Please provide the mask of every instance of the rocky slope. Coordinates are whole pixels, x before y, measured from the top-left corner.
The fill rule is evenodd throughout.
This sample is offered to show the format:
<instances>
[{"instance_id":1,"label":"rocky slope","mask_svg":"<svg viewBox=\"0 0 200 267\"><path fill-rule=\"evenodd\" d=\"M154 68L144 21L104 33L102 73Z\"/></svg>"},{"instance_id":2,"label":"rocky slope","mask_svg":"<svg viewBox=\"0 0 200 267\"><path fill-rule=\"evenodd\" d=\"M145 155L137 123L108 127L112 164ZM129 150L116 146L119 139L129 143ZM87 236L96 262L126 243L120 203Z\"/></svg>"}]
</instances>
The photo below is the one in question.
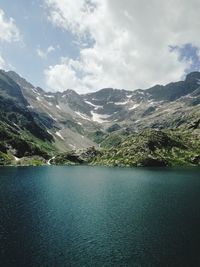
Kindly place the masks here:
<instances>
[{"instance_id":1,"label":"rocky slope","mask_svg":"<svg viewBox=\"0 0 200 267\"><path fill-rule=\"evenodd\" d=\"M14 160L27 156L39 155L44 158L48 158L49 153L54 151L53 144L53 140L52 136L48 133L44 123L38 116L38 113L30 112L28 108L28 102L22 93L21 89L17 83L16 83L5 74L2 70L0 73L0 165L2 165L10 163Z\"/></svg>"},{"instance_id":2,"label":"rocky slope","mask_svg":"<svg viewBox=\"0 0 200 267\"><path fill-rule=\"evenodd\" d=\"M84 151L77 151L69 152L57 155L53 160L52 163L57 165L62 164L72 165L75 164L85 164L109 166L127 166L125 167L140 166L158 167L169 166L179 166L186 165L191 166L200 165L200 142L199 135L195 134L191 131L182 132L169 130L165 131L150 129L146 129L139 133L132 134L127 136L125 135L113 135L106 138L102 144L102 148L97 150L93 147Z\"/></svg>"},{"instance_id":3,"label":"rocky slope","mask_svg":"<svg viewBox=\"0 0 200 267\"><path fill-rule=\"evenodd\" d=\"M102 154L92 159L92 163L96 164L114 166L167 166L196 165L200 165L200 142L199 135L191 131L185 131L163 130L147 129L138 133L132 134L126 137L122 135L121 140L114 138L108 137L104 142L104 147L102 150Z\"/></svg>"},{"instance_id":4,"label":"rocky slope","mask_svg":"<svg viewBox=\"0 0 200 267\"><path fill-rule=\"evenodd\" d=\"M140 89L133 91L129 91L122 89L105 88L99 91L87 94L81 95L70 89L63 92L58 92L54 93L45 91L39 87L35 87L13 71L6 72L0 70L0 125L1 129L0 136L0 160L2 164L12 162L14 157L15 161L19 158L24 158L19 162L29 162L29 157L36 156L34 160L35 164L45 161L57 153L73 150L86 151L88 147L92 147L96 148L99 146L107 148L109 144L119 145L124 137L132 136L138 132L140 133L145 129L155 129L159 130L170 129L175 129L179 134L183 131L199 137L200 127L200 72L194 72L187 75L185 80L169 84L165 86L157 85L151 88L144 90ZM95 161L103 164L103 159L99 159Z\"/></svg>"}]
</instances>

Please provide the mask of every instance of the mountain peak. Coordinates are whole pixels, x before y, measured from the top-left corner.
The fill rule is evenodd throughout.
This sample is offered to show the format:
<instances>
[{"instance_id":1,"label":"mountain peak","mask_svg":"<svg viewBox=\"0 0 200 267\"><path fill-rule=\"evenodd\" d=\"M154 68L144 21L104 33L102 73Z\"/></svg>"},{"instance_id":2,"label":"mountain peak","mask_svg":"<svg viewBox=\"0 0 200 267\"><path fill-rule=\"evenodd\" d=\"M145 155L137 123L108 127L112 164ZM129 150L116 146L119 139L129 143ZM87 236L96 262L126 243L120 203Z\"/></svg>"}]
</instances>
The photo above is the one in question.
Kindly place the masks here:
<instances>
[{"instance_id":1,"label":"mountain peak","mask_svg":"<svg viewBox=\"0 0 200 267\"><path fill-rule=\"evenodd\" d=\"M200 72L196 71L194 72L192 72L186 75L186 81L195 81L195 82L199 80L200 80Z\"/></svg>"},{"instance_id":2,"label":"mountain peak","mask_svg":"<svg viewBox=\"0 0 200 267\"><path fill-rule=\"evenodd\" d=\"M6 74L8 76L13 80L19 85L23 87L35 88L34 87L34 86L25 79L20 76L20 75L13 71L7 71Z\"/></svg>"},{"instance_id":3,"label":"mountain peak","mask_svg":"<svg viewBox=\"0 0 200 267\"><path fill-rule=\"evenodd\" d=\"M71 89L68 89L64 91L61 93L64 95L78 95L78 94L75 90Z\"/></svg>"}]
</instances>

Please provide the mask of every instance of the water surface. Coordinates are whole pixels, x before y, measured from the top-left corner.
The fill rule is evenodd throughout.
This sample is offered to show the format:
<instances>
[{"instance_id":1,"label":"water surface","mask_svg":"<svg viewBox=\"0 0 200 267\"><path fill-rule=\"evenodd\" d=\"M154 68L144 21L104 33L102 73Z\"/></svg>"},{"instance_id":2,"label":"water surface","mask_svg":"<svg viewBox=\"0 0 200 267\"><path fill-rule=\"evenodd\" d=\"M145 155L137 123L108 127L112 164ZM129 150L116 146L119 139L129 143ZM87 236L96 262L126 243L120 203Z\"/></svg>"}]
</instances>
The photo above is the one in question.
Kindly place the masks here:
<instances>
[{"instance_id":1,"label":"water surface","mask_svg":"<svg viewBox=\"0 0 200 267\"><path fill-rule=\"evenodd\" d=\"M200 169L196 168L168 169L138 169L90 167L36 167L0 168L0 266L15 266L19 267L38 266L142 266L180 266L195 267L200 265Z\"/></svg>"}]
</instances>

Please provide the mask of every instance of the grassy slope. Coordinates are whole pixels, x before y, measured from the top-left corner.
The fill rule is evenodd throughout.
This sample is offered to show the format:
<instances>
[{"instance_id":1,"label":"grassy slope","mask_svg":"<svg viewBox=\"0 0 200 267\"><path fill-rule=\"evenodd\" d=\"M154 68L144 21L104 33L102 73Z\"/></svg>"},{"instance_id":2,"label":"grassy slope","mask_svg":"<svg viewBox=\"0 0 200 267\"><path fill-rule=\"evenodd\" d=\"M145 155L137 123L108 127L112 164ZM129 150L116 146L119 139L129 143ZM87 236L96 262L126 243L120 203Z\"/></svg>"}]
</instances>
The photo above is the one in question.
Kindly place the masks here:
<instances>
[{"instance_id":1,"label":"grassy slope","mask_svg":"<svg viewBox=\"0 0 200 267\"><path fill-rule=\"evenodd\" d=\"M200 141L198 132L190 131L178 131L170 130L160 131L151 129L147 129L141 132L129 135L122 135L112 134L103 141L99 150L92 148L85 151L71 151L57 155L51 163L58 165L60 164L64 165L79 164L102 165L107 166L167 166L200 165Z\"/></svg>"},{"instance_id":2,"label":"grassy slope","mask_svg":"<svg viewBox=\"0 0 200 267\"><path fill-rule=\"evenodd\" d=\"M163 131L159 131L151 129L147 129L138 134L133 134L127 137L122 137L121 141L117 137L112 135L105 140L104 139L103 145L106 147L102 149L102 153L92 160L92 164L106 165L111 166L157 166L196 165L200 165L200 141L199 134L191 131L185 131L185 132L169 130Z\"/></svg>"},{"instance_id":3,"label":"grassy slope","mask_svg":"<svg viewBox=\"0 0 200 267\"><path fill-rule=\"evenodd\" d=\"M13 165L17 164L30 165L36 165L44 163L44 159L47 159L51 157L51 155L55 153L55 148L51 143L47 141L43 141L37 138L27 131L12 127L4 122L0 122L0 165ZM18 162L13 155L19 158L22 158L22 160Z\"/></svg>"}]
</instances>

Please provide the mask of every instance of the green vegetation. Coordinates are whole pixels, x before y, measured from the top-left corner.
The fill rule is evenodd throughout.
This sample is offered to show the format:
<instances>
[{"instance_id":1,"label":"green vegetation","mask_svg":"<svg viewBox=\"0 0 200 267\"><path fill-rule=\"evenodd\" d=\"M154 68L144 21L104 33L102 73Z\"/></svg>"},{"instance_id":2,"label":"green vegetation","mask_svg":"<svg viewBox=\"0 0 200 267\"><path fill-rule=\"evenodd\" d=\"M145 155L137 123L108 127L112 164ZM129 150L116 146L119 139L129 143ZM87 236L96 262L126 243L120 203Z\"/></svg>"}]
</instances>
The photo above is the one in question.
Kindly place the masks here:
<instances>
[{"instance_id":1,"label":"green vegetation","mask_svg":"<svg viewBox=\"0 0 200 267\"><path fill-rule=\"evenodd\" d=\"M54 154L56 150L52 144L48 141L44 141L32 135L30 132L13 127L3 122L0 122L0 165L14 165L18 164L27 165L36 165L40 164L36 162L38 159L35 162L34 156L37 156L43 159L42 162L40 158L39 162L43 163L48 159ZM12 155L14 155L18 158L23 158L25 159L16 163L16 161ZM31 159L29 158L34 157Z\"/></svg>"},{"instance_id":2,"label":"green vegetation","mask_svg":"<svg viewBox=\"0 0 200 267\"><path fill-rule=\"evenodd\" d=\"M54 165L72 165L79 164L83 163L83 160L73 151L69 151L65 153L62 153L56 156L55 158L51 160L51 164Z\"/></svg>"},{"instance_id":3,"label":"green vegetation","mask_svg":"<svg viewBox=\"0 0 200 267\"><path fill-rule=\"evenodd\" d=\"M85 95L79 95L71 89L62 94L52 93L48 96L41 88L35 88L14 72L7 72L0 70L0 165L40 165L47 164L49 159L51 164L84 164L114 166L163 166L200 165L200 121L199 117L200 111L200 89L199 85L200 73L196 72L187 75L186 80L164 86L158 85L146 90L137 90L133 92L109 88ZM100 115L109 114L109 120L101 123L94 122L91 116L93 111ZM92 147L83 150L69 151L59 154L69 147L80 148L96 144L99 148ZM49 112L48 103L52 105L53 117ZM59 136L60 129L64 132L63 136ZM86 118L76 115L85 114ZM120 101L125 101L121 106ZM41 99L37 101L39 94ZM63 104L60 109L59 103Z\"/></svg>"},{"instance_id":4,"label":"green vegetation","mask_svg":"<svg viewBox=\"0 0 200 267\"><path fill-rule=\"evenodd\" d=\"M73 151L57 155L51 163L57 165L88 164L93 165L116 166L125 166L129 167L134 166L159 166L157 167L166 166L200 165L200 143L199 134L191 131L187 131L183 132L171 130L164 131L149 129L147 129L139 133L135 133L127 136L122 135L112 134L105 139L101 144L101 149L98 150L93 147L86 150Z\"/></svg>"},{"instance_id":5,"label":"green vegetation","mask_svg":"<svg viewBox=\"0 0 200 267\"><path fill-rule=\"evenodd\" d=\"M200 142L199 135L191 131L187 131L183 132L170 130L164 131L160 131L151 129L147 129L139 133L131 134L130 136L122 138L122 140L117 146L115 143L115 138L113 143L113 136L107 138L106 146L107 147L103 149L103 153L92 160L92 164L104 165L111 166L157 166L196 165L200 165ZM107 145L109 142L110 146Z\"/></svg>"},{"instance_id":6,"label":"green vegetation","mask_svg":"<svg viewBox=\"0 0 200 267\"><path fill-rule=\"evenodd\" d=\"M113 134L111 135L106 138L101 143L101 147L108 148L117 146L122 142L123 138L123 136L118 134Z\"/></svg>"},{"instance_id":7,"label":"green vegetation","mask_svg":"<svg viewBox=\"0 0 200 267\"><path fill-rule=\"evenodd\" d=\"M24 157L19 160L20 161L15 162L14 166L15 165L20 166L41 166L46 164L46 162L44 158L38 156L34 156L32 157Z\"/></svg>"},{"instance_id":8,"label":"green vegetation","mask_svg":"<svg viewBox=\"0 0 200 267\"><path fill-rule=\"evenodd\" d=\"M8 165L12 165L10 164L14 161L13 160L12 156L11 156L0 151L0 166Z\"/></svg>"},{"instance_id":9,"label":"green vegetation","mask_svg":"<svg viewBox=\"0 0 200 267\"><path fill-rule=\"evenodd\" d=\"M107 135L102 131L98 130L99 131L96 131L92 133L88 134L88 138L89 138L98 144L100 144L104 139Z\"/></svg>"},{"instance_id":10,"label":"green vegetation","mask_svg":"<svg viewBox=\"0 0 200 267\"><path fill-rule=\"evenodd\" d=\"M56 155L51 161L51 164L56 165L65 165L90 164L94 158L95 158L102 153L101 151L97 150L93 147L91 147L89 148L84 150L70 151Z\"/></svg>"}]
</instances>

